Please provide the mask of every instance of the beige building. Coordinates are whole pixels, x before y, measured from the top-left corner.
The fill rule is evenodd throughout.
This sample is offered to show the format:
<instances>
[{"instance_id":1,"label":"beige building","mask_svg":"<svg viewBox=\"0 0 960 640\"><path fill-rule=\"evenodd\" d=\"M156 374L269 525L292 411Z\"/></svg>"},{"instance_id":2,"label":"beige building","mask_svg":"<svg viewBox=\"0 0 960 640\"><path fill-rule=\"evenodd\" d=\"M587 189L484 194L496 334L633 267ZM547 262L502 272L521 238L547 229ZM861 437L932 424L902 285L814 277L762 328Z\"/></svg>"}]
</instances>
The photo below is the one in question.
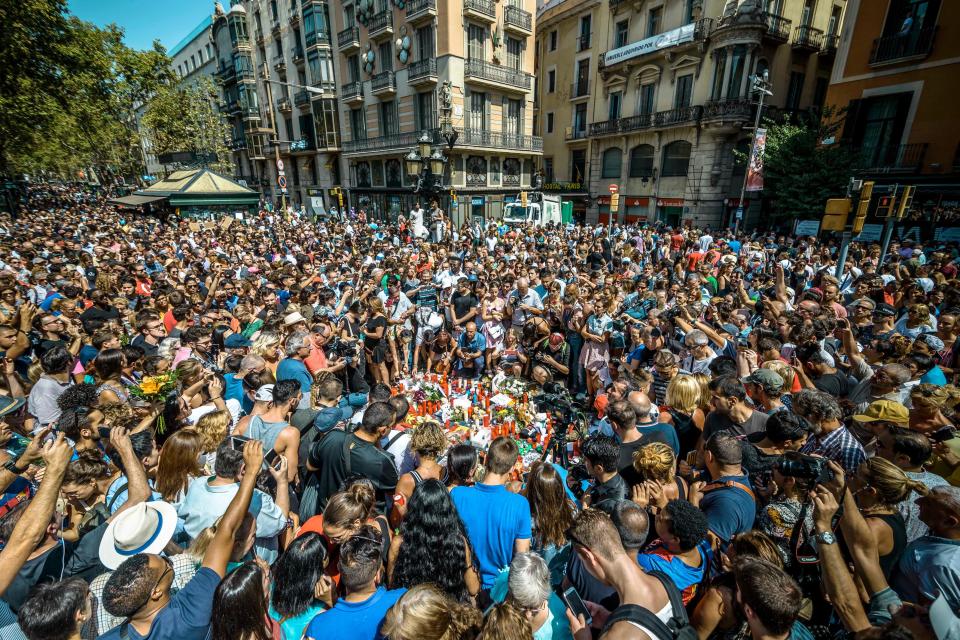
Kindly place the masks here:
<instances>
[{"instance_id":1,"label":"beige building","mask_svg":"<svg viewBox=\"0 0 960 640\"><path fill-rule=\"evenodd\" d=\"M266 201L279 204L283 196L293 206L304 206L308 213L314 203L327 208L337 203L328 190L340 184L338 158L340 144L333 65L333 50L327 3L319 0L233 0L228 10L217 4L211 29L211 39L217 60L217 76L223 92L221 111L225 113L232 128L232 148L237 177L263 193ZM286 192L279 189L277 159L282 162Z\"/></svg>"},{"instance_id":2,"label":"beige building","mask_svg":"<svg viewBox=\"0 0 960 640\"><path fill-rule=\"evenodd\" d=\"M543 139L533 135L534 0L358 0L330 4L330 15L334 31L342 143L341 167L351 206L365 208L372 216L392 218L408 211L415 200L424 201L427 194L413 195L415 176L408 174L404 159L426 131L433 153L440 149L448 159L443 183L456 190L457 206L452 206L449 188L441 191L441 203L457 224L472 217L495 218L501 215L503 205L527 185L540 159Z\"/></svg>"},{"instance_id":3,"label":"beige building","mask_svg":"<svg viewBox=\"0 0 960 640\"><path fill-rule=\"evenodd\" d=\"M763 116L778 119L814 112L823 104L837 47L846 0L552 0L537 9L537 126L544 139L543 166L548 190L562 193L575 202L575 218L591 222L609 218L609 185L618 184L620 196L619 219L706 225L732 224L744 178L744 164L735 161L734 149L749 150L758 94L751 92L751 75L768 72L773 95L765 99ZM758 193L749 194L745 205L748 225L761 220Z\"/></svg>"}]
</instances>

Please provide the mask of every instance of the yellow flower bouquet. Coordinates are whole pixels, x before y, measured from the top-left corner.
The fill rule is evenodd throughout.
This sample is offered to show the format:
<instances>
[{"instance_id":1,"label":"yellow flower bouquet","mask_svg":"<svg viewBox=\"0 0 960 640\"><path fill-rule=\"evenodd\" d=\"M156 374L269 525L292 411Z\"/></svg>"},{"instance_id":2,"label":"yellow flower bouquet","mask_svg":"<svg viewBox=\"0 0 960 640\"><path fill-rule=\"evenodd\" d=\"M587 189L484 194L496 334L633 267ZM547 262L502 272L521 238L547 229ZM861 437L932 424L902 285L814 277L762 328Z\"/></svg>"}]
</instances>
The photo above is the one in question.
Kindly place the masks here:
<instances>
[{"instance_id":1,"label":"yellow flower bouquet","mask_svg":"<svg viewBox=\"0 0 960 640\"><path fill-rule=\"evenodd\" d=\"M160 375L144 377L138 384L129 386L128 390L131 396L139 398L148 403L154 405L158 404L165 405L170 396L177 392L179 385L178 376L175 370ZM165 433L165 419L162 409L157 419L157 432L161 434Z\"/></svg>"}]
</instances>

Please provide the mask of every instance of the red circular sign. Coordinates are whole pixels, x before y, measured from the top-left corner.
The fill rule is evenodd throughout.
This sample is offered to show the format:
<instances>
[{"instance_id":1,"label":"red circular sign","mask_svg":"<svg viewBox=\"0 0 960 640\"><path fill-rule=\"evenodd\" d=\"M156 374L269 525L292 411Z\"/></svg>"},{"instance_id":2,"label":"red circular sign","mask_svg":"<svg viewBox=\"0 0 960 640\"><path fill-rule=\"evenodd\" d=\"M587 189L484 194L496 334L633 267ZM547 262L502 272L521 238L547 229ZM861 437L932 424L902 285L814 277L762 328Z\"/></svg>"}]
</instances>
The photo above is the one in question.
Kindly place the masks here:
<instances>
[{"instance_id":1,"label":"red circular sign","mask_svg":"<svg viewBox=\"0 0 960 640\"><path fill-rule=\"evenodd\" d=\"M608 188L610 193L613 194L617 194L619 189L617 184L610 184Z\"/></svg>"}]
</instances>

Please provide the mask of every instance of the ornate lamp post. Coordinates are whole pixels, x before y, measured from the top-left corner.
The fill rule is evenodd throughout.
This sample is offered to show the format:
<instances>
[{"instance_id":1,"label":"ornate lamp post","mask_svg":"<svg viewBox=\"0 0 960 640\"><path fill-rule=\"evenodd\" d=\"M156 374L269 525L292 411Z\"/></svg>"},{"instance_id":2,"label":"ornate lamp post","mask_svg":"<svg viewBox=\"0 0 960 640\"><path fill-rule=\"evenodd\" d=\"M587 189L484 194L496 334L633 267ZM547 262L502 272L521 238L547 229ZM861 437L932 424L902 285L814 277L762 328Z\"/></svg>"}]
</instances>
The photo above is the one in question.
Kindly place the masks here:
<instances>
[{"instance_id":1,"label":"ornate lamp post","mask_svg":"<svg viewBox=\"0 0 960 640\"><path fill-rule=\"evenodd\" d=\"M429 131L423 131L417 143L417 147L411 150L404 158L407 174L417 178L412 192L419 194L426 194L437 198L444 189L443 178L448 157L444 154L441 145L433 146L434 140ZM445 82L441 88L439 101L440 110L439 127L440 137L447 143L448 151L453 149L460 134L453 128L451 119L452 101L450 82Z\"/></svg>"}]
</instances>

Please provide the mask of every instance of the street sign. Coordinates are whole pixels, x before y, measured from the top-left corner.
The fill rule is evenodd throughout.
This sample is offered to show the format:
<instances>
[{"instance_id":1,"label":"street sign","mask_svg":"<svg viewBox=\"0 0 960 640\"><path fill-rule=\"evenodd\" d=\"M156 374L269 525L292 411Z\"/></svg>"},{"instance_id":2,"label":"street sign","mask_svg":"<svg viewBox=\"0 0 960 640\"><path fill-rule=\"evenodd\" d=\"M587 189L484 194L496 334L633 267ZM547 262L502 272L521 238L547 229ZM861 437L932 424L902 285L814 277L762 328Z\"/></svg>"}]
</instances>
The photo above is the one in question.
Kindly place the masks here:
<instances>
[{"instance_id":1,"label":"street sign","mask_svg":"<svg viewBox=\"0 0 960 640\"><path fill-rule=\"evenodd\" d=\"M737 207L735 214L735 219L739 221L743 219L744 210L742 205L741 205Z\"/></svg>"},{"instance_id":2,"label":"street sign","mask_svg":"<svg viewBox=\"0 0 960 640\"><path fill-rule=\"evenodd\" d=\"M524 208L528 207L527 206L527 192L523 190L520 194L521 206Z\"/></svg>"},{"instance_id":3,"label":"street sign","mask_svg":"<svg viewBox=\"0 0 960 640\"><path fill-rule=\"evenodd\" d=\"M613 193L610 198L610 209L611 213L616 213L619 208L619 193Z\"/></svg>"},{"instance_id":4,"label":"street sign","mask_svg":"<svg viewBox=\"0 0 960 640\"><path fill-rule=\"evenodd\" d=\"M618 194L619 189L618 185L614 183L609 185L608 189L611 194Z\"/></svg>"},{"instance_id":5,"label":"street sign","mask_svg":"<svg viewBox=\"0 0 960 640\"><path fill-rule=\"evenodd\" d=\"M278 171L284 171L284 164L282 159L277 159L276 164Z\"/></svg>"},{"instance_id":6,"label":"street sign","mask_svg":"<svg viewBox=\"0 0 960 640\"><path fill-rule=\"evenodd\" d=\"M277 181L278 186L282 189L286 188L287 184L285 176L281 175L282 176L278 176Z\"/></svg>"}]
</instances>

